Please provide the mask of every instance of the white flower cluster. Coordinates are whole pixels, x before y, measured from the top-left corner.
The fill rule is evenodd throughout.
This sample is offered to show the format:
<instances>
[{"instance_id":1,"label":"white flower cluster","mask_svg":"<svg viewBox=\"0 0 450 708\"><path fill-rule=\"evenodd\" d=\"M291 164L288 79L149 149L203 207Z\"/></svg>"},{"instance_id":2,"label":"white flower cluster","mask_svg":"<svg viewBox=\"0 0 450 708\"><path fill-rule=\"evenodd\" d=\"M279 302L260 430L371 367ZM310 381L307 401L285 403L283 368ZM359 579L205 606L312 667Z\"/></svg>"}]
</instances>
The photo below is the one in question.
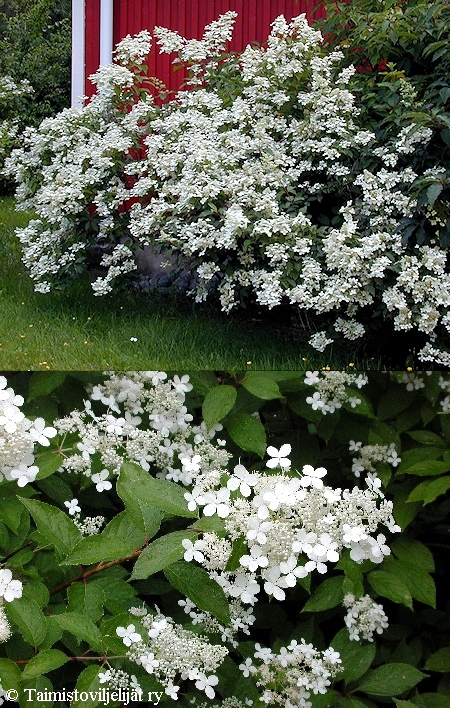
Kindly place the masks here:
<instances>
[{"instance_id":1,"label":"white flower cluster","mask_svg":"<svg viewBox=\"0 0 450 708\"><path fill-rule=\"evenodd\" d=\"M18 598L22 597L22 590L23 586L21 581L13 578L11 570L7 568L3 569L0 569L0 643L6 642L11 635L11 630L8 619L5 612L3 604L5 602L11 602ZM1 683L0 685L0 701L1 699Z\"/></svg>"},{"instance_id":2,"label":"white flower cluster","mask_svg":"<svg viewBox=\"0 0 450 708\"><path fill-rule=\"evenodd\" d=\"M359 441L355 441L351 440L349 444L349 450L357 452L359 456L352 458L352 471L356 477L360 477L362 472L376 473L376 463L387 463L393 467L397 467L401 461L396 449L395 442L388 445L377 444L365 445ZM375 477L372 474L372 479Z\"/></svg>"},{"instance_id":3,"label":"white flower cluster","mask_svg":"<svg viewBox=\"0 0 450 708\"><path fill-rule=\"evenodd\" d=\"M350 640L355 641L359 641L362 639L373 642L375 633L380 634L388 627L388 619L381 604L376 604L369 595L365 595L360 598L356 598L353 594L348 594L344 596L343 605L348 611L345 617L345 623L349 631Z\"/></svg>"},{"instance_id":4,"label":"white flower cluster","mask_svg":"<svg viewBox=\"0 0 450 708\"><path fill-rule=\"evenodd\" d=\"M215 469L227 466L230 454L211 442L221 426L216 426L207 431L205 424L192 425L192 415L188 413L185 404L185 396L192 388L188 375L179 376L175 375L169 381L165 372L151 371L121 373L107 373L105 384L94 386L90 393L90 399L86 401L84 411L74 411L67 417L54 422L60 435L76 434L79 440L71 451L66 449L62 469L89 477L99 492L110 489L112 485L108 477L118 474L124 459L134 461L147 471L152 469L156 476L186 485L190 485L201 458L204 469ZM100 472L92 472L93 460L99 461L102 467ZM96 414L92 408L102 404L106 409L105 413Z\"/></svg>"},{"instance_id":5,"label":"white flower cluster","mask_svg":"<svg viewBox=\"0 0 450 708\"><path fill-rule=\"evenodd\" d=\"M185 560L200 562L221 586L228 597L240 599L242 603L254 605L261 583L266 594L280 600L286 599L286 589L296 586L298 578L304 578L315 570L322 574L327 572L329 563L337 563L343 549L348 547L352 559L359 563L367 559L379 564L390 551L383 534L373 535L382 523L392 532L400 531L392 516L392 502L385 500L379 488L369 483L366 489L334 489L324 485L325 469L304 465L301 475L289 475L284 472L250 472L242 464L238 464L231 475L224 470L200 471L196 474L191 491L184 493L190 510L200 509L205 517L216 515L224 520L228 543L213 532L193 544L185 542ZM235 560L237 568L232 571L224 571L231 554L232 542L237 542L244 548ZM290 448L287 444L279 451L272 447L278 466L284 467Z\"/></svg>"},{"instance_id":6,"label":"white flower cluster","mask_svg":"<svg viewBox=\"0 0 450 708\"><path fill-rule=\"evenodd\" d=\"M63 502L68 510L68 514L73 517L73 521L79 530L84 535L95 535L99 533L105 522L105 517L100 515L95 517L85 517L85 519L81 520L81 507L78 506L78 499L74 498L72 500ZM93 482L95 477L100 475L92 475ZM108 482L111 488L112 484ZM97 486L97 492L98 490L98 484Z\"/></svg>"},{"instance_id":7,"label":"white flower cluster","mask_svg":"<svg viewBox=\"0 0 450 708\"><path fill-rule=\"evenodd\" d=\"M341 661L339 653L330 648L322 652L316 649L302 639L300 643L293 639L287 647L281 647L279 654L256 643L254 658L249 657L239 666L244 676L253 676L258 686L262 687L261 702L270 706L282 706L288 708L311 708L312 704L308 699L311 694L325 694L331 683L331 679L339 672Z\"/></svg>"},{"instance_id":8,"label":"white flower cluster","mask_svg":"<svg viewBox=\"0 0 450 708\"><path fill-rule=\"evenodd\" d=\"M306 398L306 402L311 406L313 410L318 410L325 414L334 412L348 402L352 408L356 408L361 403L361 399L357 397L351 387L355 387L360 390L367 383L368 379L364 374L339 371L307 371L305 377L304 383L315 387L316 391L313 395Z\"/></svg>"},{"instance_id":9,"label":"white flower cluster","mask_svg":"<svg viewBox=\"0 0 450 708\"><path fill-rule=\"evenodd\" d=\"M0 376L0 482L4 479L8 481L16 481L19 487L24 486L35 479L39 469L35 464L35 449L36 443L45 446L49 445L49 438L53 437L58 433L54 427L47 427L43 418L38 418L33 421L29 420L20 409L24 402L23 397L15 394L14 390L7 386L7 381L4 376Z\"/></svg>"},{"instance_id":10,"label":"white flower cluster","mask_svg":"<svg viewBox=\"0 0 450 708\"><path fill-rule=\"evenodd\" d=\"M130 612L139 618L142 628L140 633L134 624L117 628L117 633L127 648L127 657L145 670L148 674L153 674L164 687L166 695L177 701L179 688L175 681L194 681L197 689L204 692L210 699L215 697L214 687L218 682L216 671L228 653L225 647L211 643L206 636L193 633L159 612L155 615L147 613L146 608L131 608Z\"/></svg>"},{"instance_id":11,"label":"white flower cluster","mask_svg":"<svg viewBox=\"0 0 450 708\"><path fill-rule=\"evenodd\" d=\"M134 63L152 44L148 32L123 40L116 50L116 63L101 68L92 78L99 91L81 111L67 110L24 134L22 147L7 160L6 174L18 181L17 197L20 207L38 214L20 233L24 261L40 292L49 292L55 279L67 277L70 265L85 259L88 245L105 246L101 267L107 272L92 283L96 295L109 294L117 279L135 269L133 246L151 244L177 252L198 264L196 299L202 302L217 285L222 309L229 313L247 294L268 309L289 301L294 307L319 314L333 313L331 331L313 334L311 344L321 351L339 335L353 341L365 334L357 312L377 304L398 330L417 329L430 337L418 356L447 365L450 355L434 341L440 326L450 333L450 281L446 250L438 246L404 246L399 227L401 220L414 214L417 206L411 188L421 176L404 164L433 137L431 129L418 127L409 117L387 144L379 144L375 135L361 128L355 97L347 87L355 68L338 69L341 53L324 49L321 33L310 27L303 13L289 23L281 16L275 20L267 43L260 48L248 46L238 58L221 56L237 14L230 11L206 27L202 40L187 40L177 33L160 27L154 29L162 52L175 52L191 69L190 87L159 109L148 92L137 90L142 77ZM324 227L311 198L324 205L332 193L341 204L338 222ZM438 168L429 169L426 177L438 174ZM355 171L356 162L367 166Z\"/></svg>"}]
</instances>

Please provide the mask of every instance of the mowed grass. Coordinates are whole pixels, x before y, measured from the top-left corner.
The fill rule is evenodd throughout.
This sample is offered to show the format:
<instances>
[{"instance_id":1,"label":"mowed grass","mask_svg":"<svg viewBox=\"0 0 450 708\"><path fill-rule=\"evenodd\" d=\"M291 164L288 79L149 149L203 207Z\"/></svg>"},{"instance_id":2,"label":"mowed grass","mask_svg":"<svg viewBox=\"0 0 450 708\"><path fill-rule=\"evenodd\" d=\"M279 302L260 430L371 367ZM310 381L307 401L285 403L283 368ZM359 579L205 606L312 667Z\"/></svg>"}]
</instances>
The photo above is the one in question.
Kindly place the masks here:
<instances>
[{"instance_id":1,"label":"mowed grass","mask_svg":"<svg viewBox=\"0 0 450 708\"><path fill-rule=\"evenodd\" d=\"M4 370L89 370L122 369L137 370L150 368L231 370L236 369L305 369L332 364L308 347L302 348L290 328L272 318L242 318L226 316L207 305L197 305L184 297L179 299L137 295L115 295L99 298L94 296L87 281L71 286L68 291L39 294L34 292L33 284L21 262L21 250L13 229L27 225L29 215L16 211L13 197L2 197L0 201L0 368Z\"/></svg>"}]
</instances>

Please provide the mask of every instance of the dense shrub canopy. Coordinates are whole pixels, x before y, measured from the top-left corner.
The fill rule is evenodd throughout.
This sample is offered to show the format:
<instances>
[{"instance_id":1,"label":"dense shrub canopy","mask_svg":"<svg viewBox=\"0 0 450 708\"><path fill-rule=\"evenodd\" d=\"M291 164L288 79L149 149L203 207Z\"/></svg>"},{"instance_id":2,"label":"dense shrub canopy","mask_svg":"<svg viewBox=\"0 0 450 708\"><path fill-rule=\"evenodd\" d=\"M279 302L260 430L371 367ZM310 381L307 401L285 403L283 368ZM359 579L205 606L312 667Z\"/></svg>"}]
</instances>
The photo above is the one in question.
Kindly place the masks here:
<instances>
[{"instance_id":1,"label":"dense shrub canopy","mask_svg":"<svg viewBox=\"0 0 450 708\"><path fill-rule=\"evenodd\" d=\"M319 31L309 27L303 14L288 24L281 16L275 21L266 47L248 47L239 57L222 52L232 28L235 15L231 11L206 28L203 40L187 40L166 29L154 29L162 51L176 51L192 72L187 89L161 106L143 80L151 38L148 31L120 43L113 66L102 67L93 78L99 91L80 113L70 109L24 134L24 147L11 158L6 172L18 182L17 195L21 208L34 210L39 217L20 233L25 262L40 292L46 292L82 272L100 249L100 274L92 286L97 295L105 295L136 268L133 249L147 244L174 251L195 265L199 283L194 296L201 301L214 289L225 312L251 301L270 309L282 303L314 313L327 327L315 333L309 342L321 351L338 336L357 341L372 327L421 332L422 342L419 358L449 365L448 340L450 294L446 244L446 223L442 221L448 175L447 164L435 148L437 138L446 140L444 112L424 103L412 78L393 68L381 75L357 71L342 51L326 46Z\"/></svg>"}]
</instances>

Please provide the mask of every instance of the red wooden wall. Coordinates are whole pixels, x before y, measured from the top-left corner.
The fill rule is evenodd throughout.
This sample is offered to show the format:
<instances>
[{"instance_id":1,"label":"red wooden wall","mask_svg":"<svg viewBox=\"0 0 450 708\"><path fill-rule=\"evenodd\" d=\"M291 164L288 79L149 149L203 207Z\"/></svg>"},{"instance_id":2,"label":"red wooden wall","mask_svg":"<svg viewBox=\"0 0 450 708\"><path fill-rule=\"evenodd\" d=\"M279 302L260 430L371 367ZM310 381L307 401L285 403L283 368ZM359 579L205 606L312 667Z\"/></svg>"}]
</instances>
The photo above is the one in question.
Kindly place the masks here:
<instances>
[{"instance_id":1,"label":"red wooden wall","mask_svg":"<svg viewBox=\"0 0 450 708\"><path fill-rule=\"evenodd\" d=\"M241 51L249 43L256 41L263 42L269 34L271 22L282 13L288 20L304 11L309 18L323 16L323 10L313 13L312 9L317 0L114 0L114 45L128 34L134 34L145 28L151 32L156 25L175 30L188 39L202 37L204 27L226 11L233 10L238 13L232 40L229 44L229 50ZM99 26L100 0L86 0L86 77L98 68L99 60ZM156 42L150 56L149 75L158 77L171 89L177 89L183 77L183 71L173 72L172 61L176 55L160 55ZM86 90L88 95L93 92L89 81Z\"/></svg>"}]
</instances>

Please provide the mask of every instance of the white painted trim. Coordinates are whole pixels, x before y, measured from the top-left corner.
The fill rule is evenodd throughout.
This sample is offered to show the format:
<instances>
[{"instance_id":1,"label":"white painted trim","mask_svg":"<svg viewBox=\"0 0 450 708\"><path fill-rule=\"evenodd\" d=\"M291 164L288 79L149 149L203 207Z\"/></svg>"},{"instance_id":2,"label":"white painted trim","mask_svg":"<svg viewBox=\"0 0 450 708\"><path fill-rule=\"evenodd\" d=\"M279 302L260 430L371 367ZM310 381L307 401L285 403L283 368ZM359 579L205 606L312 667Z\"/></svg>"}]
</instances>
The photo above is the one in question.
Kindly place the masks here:
<instances>
[{"instance_id":1,"label":"white painted trim","mask_svg":"<svg viewBox=\"0 0 450 708\"><path fill-rule=\"evenodd\" d=\"M85 0L72 0L72 57L71 80L71 105L81 108L82 104L81 98L85 95Z\"/></svg>"},{"instance_id":2,"label":"white painted trim","mask_svg":"<svg viewBox=\"0 0 450 708\"><path fill-rule=\"evenodd\" d=\"M112 59L113 43L113 0L101 0L100 11L100 65L105 65L111 63Z\"/></svg>"}]
</instances>

